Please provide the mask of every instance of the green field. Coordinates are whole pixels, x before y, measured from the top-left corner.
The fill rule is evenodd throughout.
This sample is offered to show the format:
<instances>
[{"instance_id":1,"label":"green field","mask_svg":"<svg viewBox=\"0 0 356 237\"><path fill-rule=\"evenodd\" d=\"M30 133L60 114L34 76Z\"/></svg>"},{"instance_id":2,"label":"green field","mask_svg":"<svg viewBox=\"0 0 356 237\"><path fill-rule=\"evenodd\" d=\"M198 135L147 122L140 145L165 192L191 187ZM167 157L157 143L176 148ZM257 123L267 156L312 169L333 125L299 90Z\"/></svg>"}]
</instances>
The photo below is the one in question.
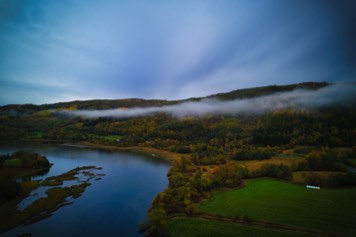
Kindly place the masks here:
<instances>
[{"instance_id":1,"label":"green field","mask_svg":"<svg viewBox=\"0 0 356 237\"><path fill-rule=\"evenodd\" d=\"M114 142L123 138L123 136L119 135L108 135L104 136L93 134L87 134L86 137L90 139L94 139L103 140Z\"/></svg>"},{"instance_id":2,"label":"green field","mask_svg":"<svg viewBox=\"0 0 356 237\"><path fill-rule=\"evenodd\" d=\"M204 201L199 205L199 209L204 212L229 217L248 215L254 221L263 221L310 229L312 230L334 234L338 236L356 236L356 211L355 213L356 188L323 189L319 190L308 189L303 186L296 185L271 179L257 179L246 181L246 187L236 190L223 191L215 194L211 199Z\"/></svg>"},{"instance_id":3,"label":"green field","mask_svg":"<svg viewBox=\"0 0 356 237\"><path fill-rule=\"evenodd\" d=\"M221 221L211 220L207 220L196 218L187 218L183 219L178 219L170 221L170 229L173 237L236 237L286 237L284 236L293 237L301 237L316 236L303 233L261 227L257 227L252 225L247 225Z\"/></svg>"}]
</instances>

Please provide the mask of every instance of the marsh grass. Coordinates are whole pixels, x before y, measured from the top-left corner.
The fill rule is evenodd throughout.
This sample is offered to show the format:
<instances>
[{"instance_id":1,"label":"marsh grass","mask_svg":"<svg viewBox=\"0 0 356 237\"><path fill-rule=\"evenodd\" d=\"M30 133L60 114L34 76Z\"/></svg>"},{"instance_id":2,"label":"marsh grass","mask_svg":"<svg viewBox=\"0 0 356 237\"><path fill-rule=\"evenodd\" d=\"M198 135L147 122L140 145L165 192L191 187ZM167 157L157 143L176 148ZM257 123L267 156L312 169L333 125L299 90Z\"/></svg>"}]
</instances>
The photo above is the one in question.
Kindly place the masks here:
<instances>
[{"instance_id":1,"label":"marsh grass","mask_svg":"<svg viewBox=\"0 0 356 237\"><path fill-rule=\"evenodd\" d=\"M99 170L100 168L93 166L85 166L76 168L58 176L52 176L41 182L39 181L28 181L21 184L23 188L23 197L0 205L0 211L3 215L0 215L0 233L2 232L23 224L27 225L49 217L58 209L64 206L72 204L72 200L81 196L85 191L87 187L91 185L89 181L97 177L93 170ZM54 186L46 191L47 196L39 198L23 210L16 210L16 205L33 190L40 186ZM81 181L81 183L67 187L57 187L63 185L63 181L74 180L79 180L76 176L80 173L87 177L86 181Z\"/></svg>"}]
</instances>

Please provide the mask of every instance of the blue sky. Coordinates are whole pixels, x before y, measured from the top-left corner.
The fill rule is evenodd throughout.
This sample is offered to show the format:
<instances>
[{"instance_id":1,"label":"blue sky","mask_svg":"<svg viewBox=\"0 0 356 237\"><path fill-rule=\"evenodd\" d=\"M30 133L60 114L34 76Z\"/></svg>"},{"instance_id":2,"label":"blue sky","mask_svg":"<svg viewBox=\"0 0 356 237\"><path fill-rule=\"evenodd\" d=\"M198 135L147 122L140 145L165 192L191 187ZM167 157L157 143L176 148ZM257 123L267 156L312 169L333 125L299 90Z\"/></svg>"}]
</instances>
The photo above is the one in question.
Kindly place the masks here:
<instances>
[{"instance_id":1,"label":"blue sky","mask_svg":"<svg viewBox=\"0 0 356 237\"><path fill-rule=\"evenodd\" d=\"M19 103L34 103L39 104L52 102L101 98L126 98L130 97L170 99L177 99L200 96L242 88L276 84L287 84L308 81L325 81L334 82L355 80L356 72L356 24L355 1L301 0L214 0L178 1L164 0L160 1L78 0L0 0L0 104Z\"/></svg>"}]
</instances>

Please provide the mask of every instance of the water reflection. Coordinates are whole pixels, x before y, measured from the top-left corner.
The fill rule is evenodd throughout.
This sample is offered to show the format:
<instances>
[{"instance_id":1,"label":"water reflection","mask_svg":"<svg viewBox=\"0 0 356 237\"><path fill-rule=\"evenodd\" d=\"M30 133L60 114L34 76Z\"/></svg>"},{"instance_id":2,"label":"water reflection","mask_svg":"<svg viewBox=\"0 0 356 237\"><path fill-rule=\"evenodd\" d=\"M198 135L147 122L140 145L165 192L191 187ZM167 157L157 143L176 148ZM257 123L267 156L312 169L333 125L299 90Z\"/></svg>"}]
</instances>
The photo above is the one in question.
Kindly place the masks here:
<instances>
[{"instance_id":1,"label":"water reflection","mask_svg":"<svg viewBox=\"0 0 356 237\"><path fill-rule=\"evenodd\" d=\"M160 159L132 154L112 151L54 145L32 144L19 145L15 144L0 146L0 153L11 153L19 149L33 151L46 156L53 165L47 173L38 174L30 179L44 179L50 176L57 176L79 166L87 166L92 165L104 168L98 172L106 175L92 185L88 187L80 198L67 200L74 203L57 210L51 217L31 225L19 227L5 233L0 234L1 237L13 237L29 231L33 236L40 237L49 236L53 237L88 236L142 236L138 232L140 222L147 218L147 211L154 197L167 186L168 182L166 176L170 164ZM46 191L44 187L31 194L36 198L44 196ZM23 208L34 199L28 199L21 204ZM69 182L62 185L69 185Z\"/></svg>"},{"instance_id":2,"label":"water reflection","mask_svg":"<svg viewBox=\"0 0 356 237\"><path fill-rule=\"evenodd\" d=\"M41 186L34 190L29 194L29 195L18 204L17 209L21 211L24 210L33 203L40 198L48 197L47 196L46 191L52 187L47 187Z\"/></svg>"},{"instance_id":3,"label":"water reflection","mask_svg":"<svg viewBox=\"0 0 356 237\"><path fill-rule=\"evenodd\" d=\"M47 169L38 171L36 173L26 176L25 176L21 178L17 178L16 181L18 182L22 182L36 180L41 180L47 175L50 170L50 168Z\"/></svg>"}]
</instances>

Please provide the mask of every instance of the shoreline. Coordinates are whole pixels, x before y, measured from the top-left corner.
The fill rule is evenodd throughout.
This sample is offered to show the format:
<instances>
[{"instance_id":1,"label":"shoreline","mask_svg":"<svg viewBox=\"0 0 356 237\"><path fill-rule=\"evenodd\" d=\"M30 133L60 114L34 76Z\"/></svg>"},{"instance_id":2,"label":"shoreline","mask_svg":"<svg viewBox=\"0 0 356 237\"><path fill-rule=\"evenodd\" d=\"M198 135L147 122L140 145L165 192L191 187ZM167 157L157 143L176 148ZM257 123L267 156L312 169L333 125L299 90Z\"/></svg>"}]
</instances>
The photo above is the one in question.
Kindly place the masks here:
<instances>
[{"instance_id":1,"label":"shoreline","mask_svg":"<svg viewBox=\"0 0 356 237\"><path fill-rule=\"evenodd\" d=\"M125 147L121 146L109 145L87 141L76 141L54 140L17 140L15 141L9 141L5 142L0 140L0 144L9 144L13 143L18 144L18 142L26 144L52 144L50 143L71 147L78 147L89 148L102 149L116 151L130 152L138 154L145 155L146 157L155 158L172 162L182 157L186 157L190 154L182 154L150 147L138 146L131 146Z\"/></svg>"},{"instance_id":2,"label":"shoreline","mask_svg":"<svg viewBox=\"0 0 356 237\"><path fill-rule=\"evenodd\" d=\"M186 154L182 154L173 152L150 147L137 146L121 147L112 145L108 145L86 141L83 141L79 142L65 143L61 145L67 146L93 148L99 149L112 150L130 152L143 155L148 156L152 158L157 158L172 162L180 158L181 157L188 156L190 156Z\"/></svg>"}]
</instances>

